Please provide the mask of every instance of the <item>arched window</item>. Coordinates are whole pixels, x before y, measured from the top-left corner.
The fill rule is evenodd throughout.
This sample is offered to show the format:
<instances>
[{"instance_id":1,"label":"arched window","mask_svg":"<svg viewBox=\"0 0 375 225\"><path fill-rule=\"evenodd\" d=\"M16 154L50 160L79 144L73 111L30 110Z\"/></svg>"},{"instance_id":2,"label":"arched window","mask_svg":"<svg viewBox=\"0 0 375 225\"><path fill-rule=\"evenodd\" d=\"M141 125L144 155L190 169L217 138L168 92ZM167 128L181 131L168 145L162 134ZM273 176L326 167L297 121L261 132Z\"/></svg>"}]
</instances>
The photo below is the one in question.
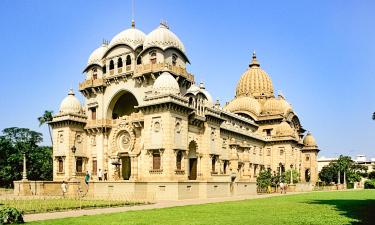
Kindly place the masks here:
<instances>
[{"instance_id":1,"label":"arched window","mask_svg":"<svg viewBox=\"0 0 375 225\"><path fill-rule=\"evenodd\" d=\"M111 60L109 66L109 70L113 70L114 68L114 64L113 60Z\"/></svg>"},{"instance_id":2,"label":"arched window","mask_svg":"<svg viewBox=\"0 0 375 225\"><path fill-rule=\"evenodd\" d=\"M59 173L63 173L64 171L64 164L63 166L64 162L63 159L60 157L58 160L58 171Z\"/></svg>"},{"instance_id":3,"label":"arched window","mask_svg":"<svg viewBox=\"0 0 375 225\"><path fill-rule=\"evenodd\" d=\"M122 68L123 64L121 56L120 58L118 58L117 66L118 68Z\"/></svg>"},{"instance_id":4,"label":"arched window","mask_svg":"<svg viewBox=\"0 0 375 225\"><path fill-rule=\"evenodd\" d=\"M150 51L150 60L151 64L155 64L156 62L156 51L152 51L151 53Z\"/></svg>"},{"instance_id":5,"label":"arched window","mask_svg":"<svg viewBox=\"0 0 375 225\"><path fill-rule=\"evenodd\" d=\"M103 74L107 73L106 72L106 66L105 64L102 68Z\"/></svg>"},{"instance_id":6,"label":"arched window","mask_svg":"<svg viewBox=\"0 0 375 225\"><path fill-rule=\"evenodd\" d=\"M176 158L176 166L177 170L181 170L182 168L181 161L182 163L182 152L180 151L178 151Z\"/></svg>"},{"instance_id":7,"label":"arched window","mask_svg":"<svg viewBox=\"0 0 375 225\"><path fill-rule=\"evenodd\" d=\"M173 54L172 57L172 65L175 66L176 66L177 59L177 55L175 54Z\"/></svg>"},{"instance_id":8,"label":"arched window","mask_svg":"<svg viewBox=\"0 0 375 225\"><path fill-rule=\"evenodd\" d=\"M92 73L92 79L95 79L93 80L97 79L97 70L95 67L92 71L93 75Z\"/></svg>"},{"instance_id":9,"label":"arched window","mask_svg":"<svg viewBox=\"0 0 375 225\"><path fill-rule=\"evenodd\" d=\"M137 65L143 64L142 63L142 59L140 55L137 59Z\"/></svg>"},{"instance_id":10,"label":"arched window","mask_svg":"<svg viewBox=\"0 0 375 225\"><path fill-rule=\"evenodd\" d=\"M127 55L126 59L126 63L127 67L129 65L131 65L131 59L130 55Z\"/></svg>"}]
</instances>

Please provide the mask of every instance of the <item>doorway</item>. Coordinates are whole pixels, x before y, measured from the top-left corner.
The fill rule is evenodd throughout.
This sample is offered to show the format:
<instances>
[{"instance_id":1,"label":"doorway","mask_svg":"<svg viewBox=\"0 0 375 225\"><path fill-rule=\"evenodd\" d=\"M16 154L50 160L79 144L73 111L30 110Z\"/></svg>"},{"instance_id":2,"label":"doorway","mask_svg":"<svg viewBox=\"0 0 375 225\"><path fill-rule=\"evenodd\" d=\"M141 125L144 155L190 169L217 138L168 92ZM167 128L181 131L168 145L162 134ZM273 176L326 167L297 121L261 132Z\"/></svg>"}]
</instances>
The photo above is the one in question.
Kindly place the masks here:
<instances>
[{"instance_id":1,"label":"doorway","mask_svg":"<svg viewBox=\"0 0 375 225\"><path fill-rule=\"evenodd\" d=\"M197 158L190 158L189 161L189 180L196 180L197 176Z\"/></svg>"},{"instance_id":2,"label":"doorway","mask_svg":"<svg viewBox=\"0 0 375 225\"><path fill-rule=\"evenodd\" d=\"M129 156L126 156L121 158L122 160L122 176L124 180L129 180L131 175L131 161Z\"/></svg>"}]
</instances>

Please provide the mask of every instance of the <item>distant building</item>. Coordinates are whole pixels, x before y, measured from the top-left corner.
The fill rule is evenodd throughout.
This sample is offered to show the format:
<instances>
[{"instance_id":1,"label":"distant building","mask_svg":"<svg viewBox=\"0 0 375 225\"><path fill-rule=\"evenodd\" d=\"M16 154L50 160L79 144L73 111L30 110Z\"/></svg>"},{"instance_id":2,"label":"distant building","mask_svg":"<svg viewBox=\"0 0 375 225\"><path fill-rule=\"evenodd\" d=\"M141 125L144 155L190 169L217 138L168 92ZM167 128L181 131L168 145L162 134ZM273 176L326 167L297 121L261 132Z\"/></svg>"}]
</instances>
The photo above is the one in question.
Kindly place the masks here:
<instances>
[{"instance_id":1,"label":"distant building","mask_svg":"<svg viewBox=\"0 0 375 225\"><path fill-rule=\"evenodd\" d=\"M372 158L368 160L366 157L366 155L358 155L354 158L351 159L357 164L366 166L368 169L367 173L375 170L375 158ZM326 166L331 162L335 161L339 158L337 157L328 158L323 156L317 159L318 168L318 172L320 172L324 166Z\"/></svg>"}]
</instances>

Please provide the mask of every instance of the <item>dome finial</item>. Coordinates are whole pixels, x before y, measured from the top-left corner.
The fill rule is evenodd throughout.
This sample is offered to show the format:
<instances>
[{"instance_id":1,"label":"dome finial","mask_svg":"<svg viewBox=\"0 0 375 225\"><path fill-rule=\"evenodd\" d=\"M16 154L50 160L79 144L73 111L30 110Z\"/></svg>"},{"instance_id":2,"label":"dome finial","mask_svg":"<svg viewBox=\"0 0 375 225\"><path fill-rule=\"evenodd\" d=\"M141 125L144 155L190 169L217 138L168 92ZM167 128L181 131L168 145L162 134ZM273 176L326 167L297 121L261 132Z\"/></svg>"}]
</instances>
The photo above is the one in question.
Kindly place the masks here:
<instances>
[{"instance_id":1,"label":"dome finial","mask_svg":"<svg viewBox=\"0 0 375 225\"><path fill-rule=\"evenodd\" d=\"M70 88L68 94L69 95L73 95L74 96L75 95L73 89L74 88Z\"/></svg>"},{"instance_id":2,"label":"dome finial","mask_svg":"<svg viewBox=\"0 0 375 225\"><path fill-rule=\"evenodd\" d=\"M132 19L131 26L133 28L135 28L135 23L134 19Z\"/></svg>"},{"instance_id":3,"label":"dome finial","mask_svg":"<svg viewBox=\"0 0 375 225\"><path fill-rule=\"evenodd\" d=\"M260 65L258 61L257 60L256 53L254 49L252 56L252 61L249 66L250 67L259 67Z\"/></svg>"}]
</instances>

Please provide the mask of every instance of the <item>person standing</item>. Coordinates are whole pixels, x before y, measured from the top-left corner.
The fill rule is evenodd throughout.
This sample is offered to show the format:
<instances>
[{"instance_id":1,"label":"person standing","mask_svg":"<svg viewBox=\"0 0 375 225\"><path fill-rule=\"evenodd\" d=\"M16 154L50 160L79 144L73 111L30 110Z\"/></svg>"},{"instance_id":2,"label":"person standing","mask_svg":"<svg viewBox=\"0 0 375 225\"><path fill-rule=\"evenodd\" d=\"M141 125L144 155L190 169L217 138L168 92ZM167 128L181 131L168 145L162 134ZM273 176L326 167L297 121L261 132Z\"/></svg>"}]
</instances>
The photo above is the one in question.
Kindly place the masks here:
<instances>
[{"instance_id":1,"label":"person standing","mask_svg":"<svg viewBox=\"0 0 375 225\"><path fill-rule=\"evenodd\" d=\"M108 173L107 170L104 170L104 181L108 181L107 180Z\"/></svg>"},{"instance_id":2,"label":"person standing","mask_svg":"<svg viewBox=\"0 0 375 225\"><path fill-rule=\"evenodd\" d=\"M101 181L102 181L103 177L103 173L101 169L99 169L98 174L98 180Z\"/></svg>"},{"instance_id":3,"label":"person standing","mask_svg":"<svg viewBox=\"0 0 375 225\"><path fill-rule=\"evenodd\" d=\"M62 180L61 188L63 197L65 198L65 197L67 190L67 185L64 180L63 182Z\"/></svg>"},{"instance_id":4,"label":"person standing","mask_svg":"<svg viewBox=\"0 0 375 225\"><path fill-rule=\"evenodd\" d=\"M90 178L90 175L88 171L86 171L85 180L86 185L88 186Z\"/></svg>"}]
</instances>

